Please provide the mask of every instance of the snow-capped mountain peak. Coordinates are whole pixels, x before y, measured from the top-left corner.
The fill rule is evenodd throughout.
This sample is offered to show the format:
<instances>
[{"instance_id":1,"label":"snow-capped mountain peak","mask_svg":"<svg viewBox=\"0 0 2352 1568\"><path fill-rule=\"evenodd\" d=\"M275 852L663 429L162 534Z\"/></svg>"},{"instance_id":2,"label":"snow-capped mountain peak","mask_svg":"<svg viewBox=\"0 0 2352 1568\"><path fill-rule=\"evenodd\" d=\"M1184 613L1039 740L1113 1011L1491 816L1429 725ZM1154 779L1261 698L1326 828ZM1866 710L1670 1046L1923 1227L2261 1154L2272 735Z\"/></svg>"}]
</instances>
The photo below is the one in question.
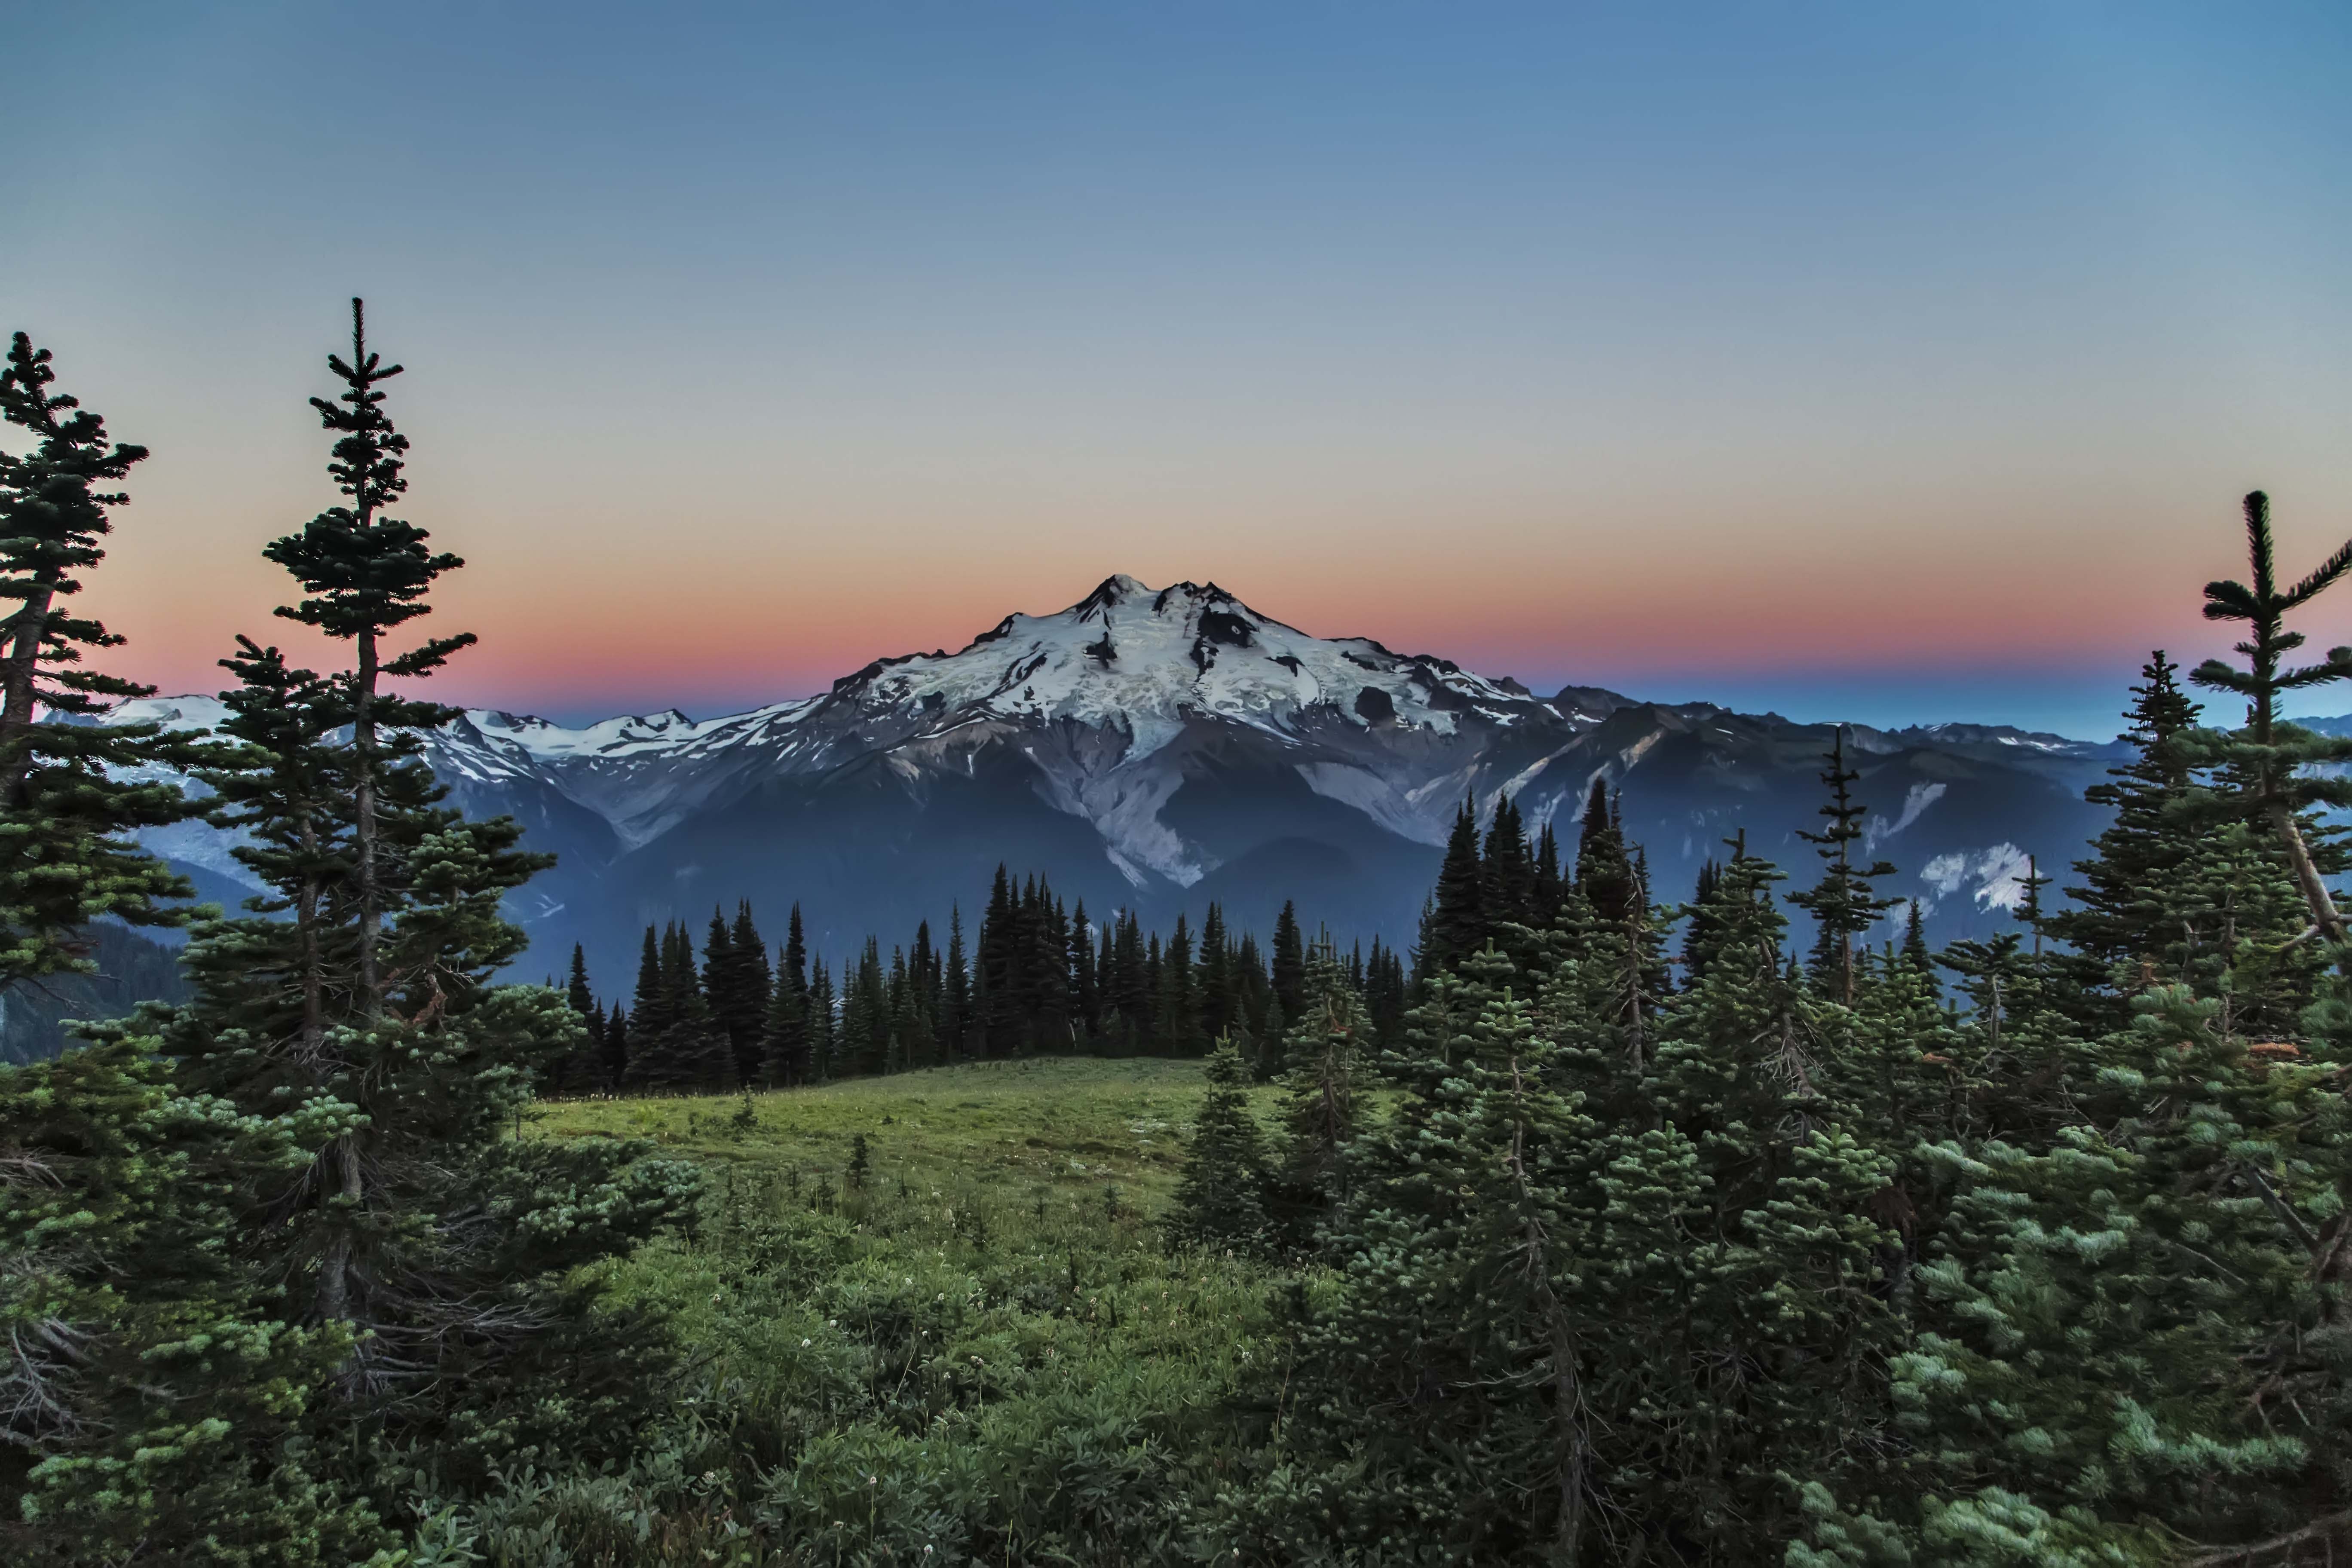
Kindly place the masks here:
<instances>
[{"instance_id":1,"label":"snow-capped mountain peak","mask_svg":"<svg viewBox=\"0 0 2352 1568\"><path fill-rule=\"evenodd\" d=\"M1130 761L1167 744L1189 717L1229 720L1286 736L1305 724L1336 721L1362 729L1386 723L1453 733L1459 712L1486 706L1501 722L1532 700L1524 688L1468 674L1443 659L1401 656L1367 638L1318 638L1256 612L1214 584L1181 582L1159 590L1124 574L1108 578L1078 603L1056 614L1010 616L962 649L880 661L837 684L831 699L873 712L926 712L950 725L980 717L1056 720L1122 731L1131 738Z\"/></svg>"}]
</instances>

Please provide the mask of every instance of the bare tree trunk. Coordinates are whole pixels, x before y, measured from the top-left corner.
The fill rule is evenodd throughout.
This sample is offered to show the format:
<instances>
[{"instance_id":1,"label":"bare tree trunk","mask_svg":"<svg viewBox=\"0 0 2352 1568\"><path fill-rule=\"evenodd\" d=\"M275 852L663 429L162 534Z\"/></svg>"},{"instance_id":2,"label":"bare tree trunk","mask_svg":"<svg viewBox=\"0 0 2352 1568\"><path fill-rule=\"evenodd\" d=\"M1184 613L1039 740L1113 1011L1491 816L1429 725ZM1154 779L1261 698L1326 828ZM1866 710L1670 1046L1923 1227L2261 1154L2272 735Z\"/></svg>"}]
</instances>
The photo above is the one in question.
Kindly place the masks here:
<instances>
[{"instance_id":1,"label":"bare tree trunk","mask_svg":"<svg viewBox=\"0 0 2352 1568\"><path fill-rule=\"evenodd\" d=\"M372 709L379 670L375 633L362 629L358 637L359 667L352 735L358 765L355 819L356 868L359 896L358 949L362 1017L373 1024L382 1013L383 998L377 952L381 921L374 768L375 730Z\"/></svg>"},{"instance_id":2,"label":"bare tree trunk","mask_svg":"<svg viewBox=\"0 0 2352 1568\"><path fill-rule=\"evenodd\" d=\"M2271 805L2268 810L2299 888L2307 903L2315 924L2325 937L2340 944L2346 940L2346 924L2312 857L2293 811L2282 801Z\"/></svg>"},{"instance_id":3,"label":"bare tree trunk","mask_svg":"<svg viewBox=\"0 0 2352 1568\"><path fill-rule=\"evenodd\" d=\"M45 573L36 577L33 590L17 613L0 625L8 637L5 664L0 666L0 797L19 805L33 761L26 742L34 722L37 704L36 678L42 638L54 596L52 574Z\"/></svg>"}]
</instances>

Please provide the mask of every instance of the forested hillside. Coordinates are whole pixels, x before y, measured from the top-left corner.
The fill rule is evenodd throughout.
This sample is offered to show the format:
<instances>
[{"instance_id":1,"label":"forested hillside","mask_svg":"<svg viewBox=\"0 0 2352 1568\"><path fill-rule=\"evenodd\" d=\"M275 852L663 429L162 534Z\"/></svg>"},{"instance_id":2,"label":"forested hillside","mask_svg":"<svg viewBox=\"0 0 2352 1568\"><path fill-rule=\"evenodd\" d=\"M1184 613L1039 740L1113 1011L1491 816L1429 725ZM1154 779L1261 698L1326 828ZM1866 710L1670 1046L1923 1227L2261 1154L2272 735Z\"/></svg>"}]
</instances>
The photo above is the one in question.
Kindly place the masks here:
<instances>
[{"instance_id":1,"label":"forested hillside","mask_svg":"<svg viewBox=\"0 0 2352 1568\"><path fill-rule=\"evenodd\" d=\"M143 454L58 390L50 356L17 334L0 378L0 584L16 606L0 644L0 979L15 997L97 970L111 929L185 924L184 996L96 1025L58 1059L0 1068L0 1550L22 1563L869 1563L2282 1564L2351 1553L2352 935L2334 900L2352 743L2284 721L2285 697L2352 678L2352 648L2308 661L2293 625L2352 567L2352 545L2283 581L2266 499L2246 498L2247 578L2208 584L2204 612L2243 637L2232 660L2145 666L2118 765L2094 790L2110 823L2078 865L2029 866L2004 928L1937 946L1874 849L1864 773L1843 731L1824 736L1805 872L1792 879L1733 827L1683 900L1653 885L1644 849L1605 786L1587 797L1572 848L1511 796L1458 809L1410 951L1331 942L1306 898L1269 931L1094 919L1009 857L971 919L876 939L835 973L787 905L648 928L633 987L575 959L567 985L507 983L525 940L504 911L547 866L514 822L456 810L422 753L450 716L416 685L474 639L421 635L436 582L464 563L399 517L409 458L357 300L335 400L315 400L338 500L265 552L293 581L279 614L323 635L331 668L242 637L210 733L77 721L142 689L81 662L120 639L71 610ZM192 917L188 885L133 838L202 816L227 830L257 900Z\"/></svg>"}]
</instances>

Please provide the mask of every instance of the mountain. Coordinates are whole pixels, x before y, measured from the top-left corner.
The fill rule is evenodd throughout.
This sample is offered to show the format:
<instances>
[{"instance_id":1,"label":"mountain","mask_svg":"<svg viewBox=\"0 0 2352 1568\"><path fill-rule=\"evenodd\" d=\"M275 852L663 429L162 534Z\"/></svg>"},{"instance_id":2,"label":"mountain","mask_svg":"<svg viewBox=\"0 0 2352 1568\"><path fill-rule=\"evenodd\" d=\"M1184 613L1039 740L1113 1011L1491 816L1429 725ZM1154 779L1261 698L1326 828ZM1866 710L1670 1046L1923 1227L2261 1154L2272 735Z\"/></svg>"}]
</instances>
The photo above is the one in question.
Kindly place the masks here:
<instances>
[{"instance_id":1,"label":"mountain","mask_svg":"<svg viewBox=\"0 0 2352 1568\"><path fill-rule=\"evenodd\" d=\"M534 936L527 966L559 972L574 940L586 943L601 990L625 990L644 925L751 900L773 933L797 900L818 951L837 956L870 932L903 942L921 918L943 932L952 902L971 915L998 862L1041 875L1098 918L1123 905L1160 922L1219 900L1236 923L1265 931L1285 897L1344 942L1374 934L1410 943L1455 808L1515 796L1531 830L1552 822L1569 848L1592 780L1622 788L1626 830L1645 847L1658 896L1676 898L1735 831L1809 882L1814 862L1795 830L1816 825L1831 727L1572 686L1549 696L1364 638L1317 638L1258 613L1213 584L1154 588L1118 575L1059 614L1010 616L961 649L885 658L835 682L828 693L706 721L674 711L568 728L509 712L472 710L426 739L428 761L468 814L516 816L530 846L560 856L514 911ZM2015 900L2028 854L2060 873L2103 821L2080 797L2120 750L1998 726L1947 725L1894 731L1850 728L1874 850L1902 868L1893 891L1923 898L1940 935L1983 928ZM215 830L185 824L156 837L153 847L217 887L241 874ZM126 702L113 715L203 728L220 715L212 698Z\"/></svg>"}]
</instances>

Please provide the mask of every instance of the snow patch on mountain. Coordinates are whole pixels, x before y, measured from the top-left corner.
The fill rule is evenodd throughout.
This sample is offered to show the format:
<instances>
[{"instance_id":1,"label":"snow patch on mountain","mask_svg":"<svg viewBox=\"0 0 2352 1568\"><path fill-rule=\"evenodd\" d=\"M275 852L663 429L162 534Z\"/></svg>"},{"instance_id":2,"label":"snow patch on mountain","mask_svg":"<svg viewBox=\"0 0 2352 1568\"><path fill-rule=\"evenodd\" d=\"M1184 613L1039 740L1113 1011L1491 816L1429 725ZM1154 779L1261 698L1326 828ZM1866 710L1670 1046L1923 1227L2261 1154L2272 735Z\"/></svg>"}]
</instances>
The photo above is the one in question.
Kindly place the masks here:
<instances>
[{"instance_id":1,"label":"snow patch on mountain","mask_svg":"<svg viewBox=\"0 0 2352 1568\"><path fill-rule=\"evenodd\" d=\"M1864 826L1864 853L1874 852L1880 842L1894 837L1914 824L1926 810L1947 794L1948 785L1941 782L1914 784L1909 789L1898 816L1890 824L1883 815L1874 814Z\"/></svg>"},{"instance_id":2,"label":"snow patch on mountain","mask_svg":"<svg viewBox=\"0 0 2352 1568\"><path fill-rule=\"evenodd\" d=\"M1940 898L1955 896L1966 886L1979 909L2017 910L2024 901L2031 862L2027 852L2012 843L2003 842L1979 852L1957 851L1935 857L1921 868L1920 879ZM1929 910L1934 910L1936 900L1922 900Z\"/></svg>"}]
</instances>

